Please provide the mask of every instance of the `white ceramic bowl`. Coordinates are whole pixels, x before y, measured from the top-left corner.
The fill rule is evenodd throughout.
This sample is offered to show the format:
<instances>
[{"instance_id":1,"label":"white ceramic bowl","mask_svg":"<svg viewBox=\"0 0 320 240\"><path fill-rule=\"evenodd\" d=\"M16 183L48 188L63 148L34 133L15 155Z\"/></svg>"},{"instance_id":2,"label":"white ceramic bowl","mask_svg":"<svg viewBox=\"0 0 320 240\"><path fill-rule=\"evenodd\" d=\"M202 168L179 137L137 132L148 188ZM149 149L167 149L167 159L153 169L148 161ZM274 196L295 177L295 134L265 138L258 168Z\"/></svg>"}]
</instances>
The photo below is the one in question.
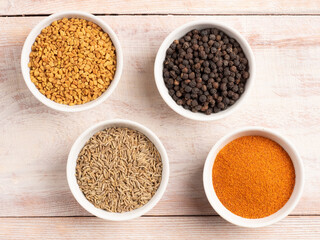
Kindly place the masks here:
<instances>
[{"instance_id":1,"label":"white ceramic bowl","mask_svg":"<svg viewBox=\"0 0 320 240\"><path fill-rule=\"evenodd\" d=\"M38 24L32 30L25 41L22 51L21 58L21 64L22 74L27 86L34 96L41 102L47 106L53 109L66 112L76 112L86 110L94 107L106 100L112 93L116 87L120 79L122 73L123 65L123 58L122 49L119 41L116 35L112 29L102 20L100 18L88 13L76 11L68 11L54 14L49 16L44 19ZM64 18L64 17L69 18L80 18L85 19L94 23L100 26L104 32L108 33L116 49L117 64L116 68L116 72L112 81L110 85L107 89L101 96L94 100L84 104L71 106L57 103L49 99L45 96L39 92L39 91L31 80L30 75L30 70L28 66L31 48L34 43L37 36L41 33L42 29L50 25L54 21Z\"/></svg>"},{"instance_id":2,"label":"white ceramic bowl","mask_svg":"<svg viewBox=\"0 0 320 240\"><path fill-rule=\"evenodd\" d=\"M272 130L260 127L247 127L233 132L225 136L216 143L209 153L204 166L203 177L204 190L211 205L219 215L228 221L238 226L255 228L256 227L261 227L269 225L279 221L288 215L296 206L302 194L304 183L304 170L302 160L292 144L282 136ZM212 182L212 170L216 156L225 145L238 138L244 136L250 136L252 135L256 135L268 138L280 144L289 155L294 165L296 177L293 193L287 203L278 211L270 216L258 219L249 219L238 216L229 211L219 200L214 190Z\"/></svg>"},{"instance_id":3,"label":"white ceramic bowl","mask_svg":"<svg viewBox=\"0 0 320 240\"><path fill-rule=\"evenodd\" d=\"M119 221L136 218L146 213L154 207L159 201L165 192L169 178L169 160L165 148L157 136L150 130L142 125L132 121L117 119L115 120L110 120L99 123L91 127L81 134L75 142L70 151L67 164L67 178L70 189L75 198L82 207L95 216L108 220ZM87 141L97 132L110 127L125 127L139 131L149 138L153 143L159 152L160 153L163 166L162 173L162 177L160 185L154 196L150 200L147 204L137 209L128 212L120 213L113 213L97 208L90 202L86 198L79 187L75 176L76 170L76 163L79 153Z\"/></svg>"},{"instance_id":4,"label":"white ceramic bowl","mask_svg":"<svg viewBox=\"0 0 320 240\"><path fill-rule=\"evenodd\" d=\"M225 117L235 111L241 104L248 95L252 87L253 81L255 74L255 61L253 53L248 43L242 35L237 31L232 28L220 23L212 21L206 20L202 21L198 21L190 22L176 29L167 36L161 45L159 49L155 60L154 69L154 75L157 87L160 94L169 107L179 114L187 118L195 120L204 121L217 120ZM167 50L174 40L180 39L182 37L191 30L196 29L200 30L206 28L217 28L221 30L231 37L238 41L246 56L248 60L249 64L249 70L250 76L246 83L245 87L245 91L235 103L230 107L223 111L209 115L202 113L194 113L189 110L184 109L183 107L176 104L176 103L169 94L164 82L163 75L163 64L166 54Z\"/></svg>"}]
</instances>

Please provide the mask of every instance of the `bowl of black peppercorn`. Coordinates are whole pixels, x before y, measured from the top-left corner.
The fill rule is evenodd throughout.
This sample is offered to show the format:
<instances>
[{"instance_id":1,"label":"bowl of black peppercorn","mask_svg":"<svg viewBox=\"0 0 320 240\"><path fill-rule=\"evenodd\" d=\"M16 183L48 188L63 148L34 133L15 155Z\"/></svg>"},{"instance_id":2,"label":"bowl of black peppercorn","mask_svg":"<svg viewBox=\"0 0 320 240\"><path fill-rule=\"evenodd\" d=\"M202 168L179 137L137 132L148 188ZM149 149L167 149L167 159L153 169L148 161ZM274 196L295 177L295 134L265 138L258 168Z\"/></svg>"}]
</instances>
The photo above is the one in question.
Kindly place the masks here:
<instances>
[{"instance_id":1,"label":"bowl of black peppercorn","mask_svg":"<svg viewBox=\"0 0 320 240\"><path fill-rule=\"evenodd\" d=\"M253 53L250 46L244 37L236 30L223 24L211 21L194 21L186 24L178 28L169 34L163 42L158 51L154 66L154 72L156 84L161 96L164 100L174 111L183 116L190 119L202 121L218 120L225 117L238 109L250 91L255 73L255 62Z\"/></svg>"}]
</instances>

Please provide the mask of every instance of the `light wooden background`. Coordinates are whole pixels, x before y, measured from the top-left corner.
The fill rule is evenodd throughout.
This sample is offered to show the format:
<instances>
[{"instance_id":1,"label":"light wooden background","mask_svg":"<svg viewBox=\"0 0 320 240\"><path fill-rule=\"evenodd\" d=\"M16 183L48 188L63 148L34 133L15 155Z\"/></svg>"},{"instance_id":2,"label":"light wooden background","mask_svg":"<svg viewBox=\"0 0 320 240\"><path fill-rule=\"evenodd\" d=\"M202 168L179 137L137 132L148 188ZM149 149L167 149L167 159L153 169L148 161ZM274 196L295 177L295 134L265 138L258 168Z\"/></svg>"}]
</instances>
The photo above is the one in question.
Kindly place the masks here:
<instances>
[{"instance_id":1,"label":"light wooden background","mask_svg":"<svg viewBox=\"0 0 320 240\"><path fill-rule=\"evenodd\" d=\"M50 1L40 0L0 0L0 195L0 239L201 239L320 239L320 162L319 158L320 140L320 1L298 0L261 0L253 1L237 0L157 1L141 0L137 1L65 0ZM144 124L158 135L167 149L170 161L170 180L166 193L156 207L145 216L126 222L108 222L91 216L77 204L67 186L65 170L68 152L78 135L94 123L111 118L130 119ZM124 51L124 71L118 87L108 100L94 109L79 113L62 113L51 110L37 101L25 86L20 69L20 55L23 43L31 29L46 16L63 10L81 10L97 14L113 28L118 35ZM233 129L251 125L268 127L279 131L292 141L300 153L304 162L306 177L305 189L301 200L291 215L273 226L257 229L247 229L234 226L221 219L210 206L205 196L202 184L202 169L207 154L216 141ZM205 19L219 21L237 29L246 37L253 49L257 63L257 73L253 90L241 109L224 120L201 123L183 118L168 108L157 91L153 76L153 64L157 50L166 35L182 24L195 19Z\"/></svg>"}]
</instances>

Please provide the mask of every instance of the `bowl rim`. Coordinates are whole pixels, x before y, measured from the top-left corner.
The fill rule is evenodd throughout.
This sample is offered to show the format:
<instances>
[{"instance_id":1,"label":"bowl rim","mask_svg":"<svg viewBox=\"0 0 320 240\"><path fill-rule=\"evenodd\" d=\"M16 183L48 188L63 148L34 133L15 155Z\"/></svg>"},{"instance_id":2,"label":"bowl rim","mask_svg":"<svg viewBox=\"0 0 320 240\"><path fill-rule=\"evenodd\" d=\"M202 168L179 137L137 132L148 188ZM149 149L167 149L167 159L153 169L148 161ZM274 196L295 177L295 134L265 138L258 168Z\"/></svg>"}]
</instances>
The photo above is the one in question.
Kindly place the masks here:
<instances>
[{"instance_id":1,"label":"bowl rim","mask_svg":"<svg viewBox=\"0 0 320 240\"><path fill-rule=\"evenodd\" d=\"M211 206L222 218L231 223L242 227L253 228L268 226L281 220L291 213L298 203L302 195L303 191L305 178L304 173L304 166L301 158L293 144L286 138L275 130L263 127L242 127L244 128L237 129L222 137L212 148L207 156L203 170L203 184L206 196ZM252 136L252 135L262 136L269 135L268 138L278 143L289 155L294 165L296 176L294 189L288 201L281 209L269 216L263 218L253 219L249 219L238 216L227 209L219 200L214 190L212 183L212 169L216 156L222 148L233 140L243 136Z\"/></svg>"},{"instance_id":2,"label":"bowl rim","mask_svg":"<svg viewBox=\"0 0 320 240\"><path fill-rule=\"evenodd\" d=\"M68 185L76 201L88 212L102 219L114 221L123 221L137 218L151 210L161 199L167 187L169 179L169 161L167 153L161 141L150 129L139 123L130 120L120 119L111 119L113 120L108 120L97 123L85 130L76 140L72 146L68 156L66 171ZM86 199L78 185L75 175L75 168L78 155L85 143L89 140L92 135L101 130L113 126L122 126L137 130L147 136L149 140L153 142L160 154L163 166L161 183L153 197L149 201L149 202L139 208L128 212L120 213L115 213L97 208L90 202Z\"/></svg>"},{"instance_id":3,"label":"bowl rim","mask_svg":"<svg viewBox=\"0 0 320 240\"><path fill-rule=\"evenodd\" d=\"M123 54L121 45L119 40L116 34L108 24L98 17L86 12L78 11L62 11L64 12L59 12L46 17L42 20L35 26L33 28L28 35L24 43L21 54L21 60L20 62L23 78L27 86L30 91L40 102L49 107L55 110L66 112L77 112L86 110L94 107L102 103L110 96L117 86L120 80L122 74L123 66ZM116 71L114 77L109 86L98 98L89 102L83 104L70 106L64 104L60 104L48 98L39 91L31 80L30 75L30 68L28 67L29 59L29 55L31 51L31 48L36 38L41 32L42 29L50 25L53 21L58 20L65 17L70 18L70 17L81 18L95 23L102 28L102 30L108 34L112 42L116 49L116 54L117 60Z\"/></svg>"},{"instance_id":4,"label":"bowl rim","mask_svg":"<svg viewBox=\"0 0 320 240\"><path fill-rule=\"evenodd\" d=\"M157 87L160 94L163 99L170 108L182 116L192 120L203 121L210 121L222 119L232 113L241 106L241 105L250 93L252 88L255 76L256 69L255 58L252 49L247 41L238 31L231 27L223 23L212 20L195 20L182 25L171 32L164 40L160 46L157 53L154 64L154 76ZM176 104L176 103L168 93L168 90L165 85L162 74L163 68L163 63L167 49L174 40L180 38L193 29L199 29L210 28L208 27L217 28L223 31L231 37L237 40L244 52L248 60L249 64L249 70L250 76L246 83L244 92L236 102L231 106L225 110L215 113L208 115L201 113L194 113L189 110L184 109L183 107Z\"/></svg>"}]
</instances>

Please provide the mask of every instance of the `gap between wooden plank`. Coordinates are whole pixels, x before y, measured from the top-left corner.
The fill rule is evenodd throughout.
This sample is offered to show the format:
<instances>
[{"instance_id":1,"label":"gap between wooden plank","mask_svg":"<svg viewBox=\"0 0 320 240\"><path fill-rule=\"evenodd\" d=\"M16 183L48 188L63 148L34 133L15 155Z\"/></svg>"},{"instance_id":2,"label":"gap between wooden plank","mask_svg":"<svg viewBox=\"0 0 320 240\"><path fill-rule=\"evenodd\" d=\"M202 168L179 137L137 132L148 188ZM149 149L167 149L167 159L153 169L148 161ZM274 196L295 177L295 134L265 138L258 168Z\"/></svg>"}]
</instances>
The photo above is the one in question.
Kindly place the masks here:
<instances>
[{"instance_id":1,"label":"gap between wooden plank","mask_svg":"<svg viewBox=\"0 0 320 240\"><path fill-rule=\"evenodd\" d=\"M110 14L92 13L93 15L98 16L292 16L296 17L303 16L320 16L319 12L315 14L311 13L306 13L300 14L296 13L292 14L276 14L278 13L272 14L274 13L258 14L260 13L254 14L256 13L250 14L247 13L243 14L232 14L234 13L227 14L223 14L219 13L215 14L209 14L205 13L203 14L199 13L195 14L186 14L166 13L150 13L152 14L145 13L141 13L121 14ZM49 13L51 14L28 14L8 15L0 15L0 17L45 17L49 16L54 13Z\"/></svg>"},{"instance_id":2,"label":"gap between wooden plank","mask_svg":"<svg viewBox=\"0 0 320 240\"><path fill-rule=\"evenodd\" d=\"M0 219L25 219L33 219L40 218L38 219L45 218L96 218L96 216L80 216L74 215L76 216L0 216ZM189 217L221 217L218 215L143 215L142 218L170 218ZM320 214L291 214L293 215L288 215L288 217L320 217Z\"/></svg>"}]
</instances>

